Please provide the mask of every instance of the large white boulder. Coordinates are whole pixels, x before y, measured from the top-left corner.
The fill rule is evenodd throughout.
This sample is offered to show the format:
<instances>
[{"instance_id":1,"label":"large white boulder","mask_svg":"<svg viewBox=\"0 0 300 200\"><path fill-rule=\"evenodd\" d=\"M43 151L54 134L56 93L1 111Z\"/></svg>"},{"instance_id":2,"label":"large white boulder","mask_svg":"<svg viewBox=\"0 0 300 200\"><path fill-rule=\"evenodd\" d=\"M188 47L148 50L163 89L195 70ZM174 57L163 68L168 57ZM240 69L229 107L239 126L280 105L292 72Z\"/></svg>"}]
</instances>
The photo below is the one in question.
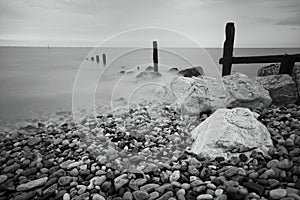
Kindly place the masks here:
<instances>
[{"instance_id":1,"label":"large white boulder","mask_svg":"<svg viewBox=\"0 0 300 200\"><path fill-rule=\"evenodd\" d=\"M251 150L255 149L259 151L266 152L269 146L273 146L270 134L265 126L256 119L258 114L253 112L246 108L236 108L232 109L219 109L215 112L203 122L194 129L191 133L192 138L194 139L194 143L192 144L191 151L197 154L201 153L208 156L213 157L222 156L227 157L231 154L238 153L246 153Z\"/></svg>"},{"instance_id":2,"label":"large white boulder","mask_svg":"<svg viewBox=\"0 0 300 200\"><path fill-rule=\"evenodd\" d=\"M238 107L243 107L252 109L262 107L269 107L272 102L272 100L270 96L268 91L261 85L257 83L252 79L247 76L247 75L239 73L234 74L226 76L223 77L223 82L229 94L229 98L228 100L227 107L231 108Z\"/></svg>"},{"instance_id":3,"label":"large white boulder","mask_svg":"<svg viewBox=\"0 0 300 200\"><path fill-rule=\"evenodd\" d=\"M223 86L222 82L210 77L206 76L201 77L185 78L181 77L174 79L171 84L171 89L177 98L173 105L176 109L181 111L181 113L192 115L199 115L201 112L214 111L219 108L226 107L227 95Z\"/></svg>"}]
</instances>

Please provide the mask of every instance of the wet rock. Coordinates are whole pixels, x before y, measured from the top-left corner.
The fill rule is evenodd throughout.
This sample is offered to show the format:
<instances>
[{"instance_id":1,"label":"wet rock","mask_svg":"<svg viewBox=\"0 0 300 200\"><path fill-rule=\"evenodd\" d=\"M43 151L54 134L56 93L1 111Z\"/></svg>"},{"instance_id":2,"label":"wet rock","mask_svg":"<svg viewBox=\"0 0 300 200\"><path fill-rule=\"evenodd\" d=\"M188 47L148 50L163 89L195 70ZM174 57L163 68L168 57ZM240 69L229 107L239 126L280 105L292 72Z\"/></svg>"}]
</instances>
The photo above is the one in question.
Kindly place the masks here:
<instances>
[{"instance_id":1,"label":"wet rock","mask_svg":"<svg viewBox=\"0 0 300 200\"><path fill-rule=\"evenodd\" d=\"M178 74L183 76L186 77L194 77L192 76L196 77L200 76L205 75L204 72L203 68L199 66L198 67L194 67L182 70L179 71Z\"/></svg>"},{"instance_id":2,"label":"wet rock","mask_svg":"<svg viewBox=\"0 0 300 200\"><path fill-rule=\"evenodd\" d=\"M32 137L28 139L27 142L29 146L32 146L36 145L41 142L41 138L39 137Z\"/></svg>"},{"instance_id":3,"label":"wet rock","mask_svg":"<svg viewBox=\"0 0 300 200\"><path fill-rule=\"evenodd\" d=\"M32 189L43 185L47 182L48 178L49 177L45 177L43 178L38 179L25 183L20 185L16 188L18 192L19 191L24 191Z\"/></svg>"},{"instance_id":4,"label":"wet rock","mask_svg":"<svg viewBox=\"0 0 300 200\"><path fill-rule=\"evenodd\" d=\"M4 183L8 178L6 175L0 175L0 184Z\"/></svg>"},{"instance_id":5,"label":"wet rock","mask_svg":"<svg viewBox=\"0 0 300 200\"><path fill-rule=\"evenodd\" d=\"M135 191L131 194L133 194L134 199L139 200L148 200L150 196L147 192L143 191Z\"/></svg>"},{"instance_id":6,"label":"wet rock","mask_svg":"<svg viewBox=\"0 0 300 200\"><path fill-rule=\"evenodd\" d=\"M74 179L70 176L62 176L64 177L60 177L58 180L59 185L64 186L69 185L67 184L71 184L69 183Z\"/></svg>"},{"instance_id":7,"label":"wet rock","mask_svg":"<svg viewBox=\"0 0 300 200\"><path fill-rule=\"evenodd\" d=\"M273 199L280 199L286 196L287 194L286 190L284 189L274 189L276 190L271 190L270 193L270 197Z\"/></svg>"}]
</instances>

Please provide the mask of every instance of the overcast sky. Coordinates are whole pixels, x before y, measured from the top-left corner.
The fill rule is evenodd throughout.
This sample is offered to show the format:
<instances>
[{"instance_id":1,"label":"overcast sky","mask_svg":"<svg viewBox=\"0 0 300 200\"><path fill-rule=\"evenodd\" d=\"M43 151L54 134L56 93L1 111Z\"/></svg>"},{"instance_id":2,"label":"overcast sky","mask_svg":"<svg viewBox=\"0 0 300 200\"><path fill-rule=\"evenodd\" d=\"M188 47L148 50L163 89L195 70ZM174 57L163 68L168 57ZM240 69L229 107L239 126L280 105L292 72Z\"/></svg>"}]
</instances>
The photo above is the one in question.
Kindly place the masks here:
<instances>
[{"instance_id":1,"label":"overcast sky","mask_svg":"<svg viewBox=\"0 0 300 200\"><path fill-rule=\"evenodd\" d=\"M43 44L48 43L78 45L92 45L100 42L112 35L128 29L147 27L157 27L174 29L193 38L206 47L221 47L224 40L224 27L227 21L235 22L236 32L235 47L300 47L300 0L0 0L0 36L1 44Z\"/></svg>"}]
</instances>

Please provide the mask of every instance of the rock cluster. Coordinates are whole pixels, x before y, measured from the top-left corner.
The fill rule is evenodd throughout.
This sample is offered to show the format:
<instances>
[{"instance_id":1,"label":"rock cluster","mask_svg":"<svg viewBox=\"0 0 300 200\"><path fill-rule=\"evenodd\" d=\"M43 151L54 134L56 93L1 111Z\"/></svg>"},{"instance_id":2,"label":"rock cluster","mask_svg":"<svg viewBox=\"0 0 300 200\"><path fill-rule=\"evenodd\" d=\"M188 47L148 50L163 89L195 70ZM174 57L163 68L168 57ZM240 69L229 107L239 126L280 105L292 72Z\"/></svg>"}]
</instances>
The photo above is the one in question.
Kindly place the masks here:
<instances>
[{"instance_id":1,"label":"rock cluster","mask_svg":"<svg viewBox=\"0 0 300 200\"><path fill-rule=\"evenodd\" d=\"M142 199L149 200L186 200L215 199L219 200L252 199L271 199L294 200L300 199L299 193L300 183L300 107L295 105L289 105L285 107L277 107L263 108L255 111L261 115L258 119L269 129L274 146L264 155L254 150L250 155L241 154L227 159L223 157L208 158L201 154L194 154L181 143L190 144L186 133L190 132L197 124L206 119L208 115L204 115L199 119L190 118L186 120L167 105L156 105L152 109L144 104L118 116L112 115L98 116L97 119L87 118L77 125L65 118L66 122L61 123L62 119L58 118L54 123L48 121L35 123L30 126L7 133L0 139L0 200L50 199L77 200L87 199L96 200L138 200ZM127 157L129 166L123 167ZM154 153L160 153L160 158Z\"/></svg>"},{"instance_id":2,"label":"rock cluster","mask_svg":"<svg viewBox=\"0 0 300 200\"><path fill-rule=\"evenodd\" d=\"M243 107L253 109L259 107L268 107L272 101L268 91L262 86L244 74L237 73L232 75L226 76L219 80L216 78L205 76L188 78L186 77L175 77L170 84L170 87L162 88L166 90L165 94L170 96L170 91L176 98L173 104L175 108L183 113L186 113L190 115L198 115L203 112L209 112L214 111L220 108L228 108Z\"/></svg>"}]
</instances>

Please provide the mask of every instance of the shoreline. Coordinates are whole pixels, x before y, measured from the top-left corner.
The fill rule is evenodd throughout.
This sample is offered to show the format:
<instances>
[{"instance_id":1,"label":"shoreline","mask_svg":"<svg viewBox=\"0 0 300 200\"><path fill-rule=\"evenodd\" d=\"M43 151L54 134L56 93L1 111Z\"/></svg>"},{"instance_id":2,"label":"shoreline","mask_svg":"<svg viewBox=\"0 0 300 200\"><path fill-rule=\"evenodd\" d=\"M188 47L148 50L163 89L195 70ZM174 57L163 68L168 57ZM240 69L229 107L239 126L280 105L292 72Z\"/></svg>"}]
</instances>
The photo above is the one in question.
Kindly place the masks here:
<instances>
[{"instance_id":1,"label":"shoreline","mask_svg":"<svg viewBox=\"0 0 300 200\"><path fill-rule=\"evenodd\" d=\"M274 145L266 156L253 152L249 157L243 154L238 157L232 157L228 160L218 157L214 159L190 153L187 148L191 143L188 134L199 122L196 118L181 120L185 117L177 114L167 104L155 105L151 111L151 105L142 105L127 112L104 115L96 119L87 118L79 124L74 123L65 116L43 123L39 123L37 127L29 126L1 139L0 199L30 199L34 197L41 199L152 199L248 199L269 199L271 195L281 195L295 199L299 198L300 176L300 125L296 123L300 116L300 106L292 105L285 107L272 106L256 112L262 115L259 120L266 125L271 134ZM196 124L189 124L190 120L195 120ZM209 116L202 115L200 121ZM125 130L120 129L125 126Z\"/></svg>"}]
</instances>

